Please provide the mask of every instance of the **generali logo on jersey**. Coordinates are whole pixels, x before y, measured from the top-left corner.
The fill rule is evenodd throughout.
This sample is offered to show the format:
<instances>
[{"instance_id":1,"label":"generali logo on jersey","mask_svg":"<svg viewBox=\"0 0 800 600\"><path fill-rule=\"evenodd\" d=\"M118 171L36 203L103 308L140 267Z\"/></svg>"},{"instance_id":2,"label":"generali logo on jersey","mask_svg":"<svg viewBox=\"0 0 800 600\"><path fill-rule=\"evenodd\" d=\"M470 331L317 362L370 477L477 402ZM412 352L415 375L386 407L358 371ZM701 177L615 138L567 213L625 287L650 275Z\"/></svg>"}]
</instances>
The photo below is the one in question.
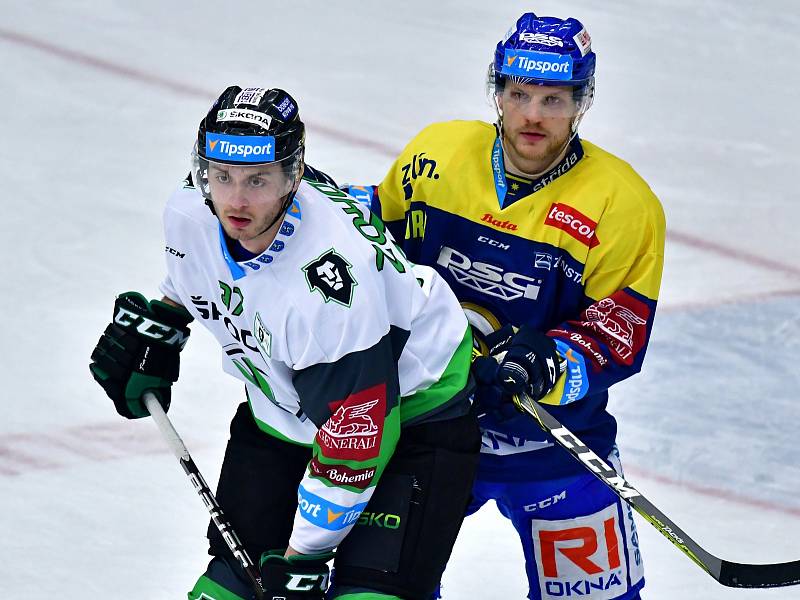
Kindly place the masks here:
<instances>
[{"instance_id":1,"label":"generali logo on jersey","mask_svg":"<svg viewBox=\"0 0 800 600\"><path fill-rule=\"evenodd\" d=\"M333 414L316 434L325 456L333 459L362 461L374 458L379 454L383 422L386 408L386 384L381 384L352 395L342 402L329 403Z\"/></svg>"},{"instance_id":2,"label":"generali logo on jersey","mask_svg":"<svg viewBox=\"0 0 800 600\"><path fill-rule=\"evenodd\" d=\"M564 231L577 240L591 248L597 246L600 242L596 235L596 231L597 223L569 205L558 203L553 203L543 224L555 227Z\"/></svg>"},{"instance_id":3,"label":"generali logo on jersey","mask_svg":"<svg viewBox=\"0 0 800 600\"><path fill-rule=\"evenodd\" d=\"M647 336L647 325L650 314L650 308L643 302L622 291L620 291L589 306L584 313L585 327L599 333L601 338L611 350L611 358L620 364L632 365L637 355L646 342Z\"/></svg>"}]
</instances>

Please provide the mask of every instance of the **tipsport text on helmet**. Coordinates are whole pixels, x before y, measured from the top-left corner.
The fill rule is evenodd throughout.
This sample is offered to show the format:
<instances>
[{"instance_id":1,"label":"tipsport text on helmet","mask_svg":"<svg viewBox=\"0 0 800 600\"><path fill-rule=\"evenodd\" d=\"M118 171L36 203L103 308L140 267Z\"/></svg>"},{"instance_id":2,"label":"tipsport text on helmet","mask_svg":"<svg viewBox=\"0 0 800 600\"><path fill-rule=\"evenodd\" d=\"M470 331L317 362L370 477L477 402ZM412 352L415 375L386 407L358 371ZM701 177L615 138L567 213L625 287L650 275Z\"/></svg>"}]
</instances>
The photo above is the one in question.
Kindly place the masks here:
<instances>
[{"instance_id":1,"label":"tipsport text on helmet","mask_svg":"<svg viewBox=\"0 0 800 600\"><path fill-rule=\"evenodd\" d=\"M502 71L503 75L514 75L529 78L543 78L555 80L570 81L573 75L573 62L572 57L553 53L508 49L505 54L505 59Z\"/></svg>"},{"instance_id":2,"label":"tipsport text on helmet","mask_svg":"<svg viewBox=\"0 0 800 600\"><path fill-rule=\"evenodd\" d=\"M212 159L217 158L225 160L237 160L245 163L250 162L259 163L275 160L275 141L273 136L235 136L216 134L208 132L206 136L206 159Z\"/></svg>"}]
</instances>

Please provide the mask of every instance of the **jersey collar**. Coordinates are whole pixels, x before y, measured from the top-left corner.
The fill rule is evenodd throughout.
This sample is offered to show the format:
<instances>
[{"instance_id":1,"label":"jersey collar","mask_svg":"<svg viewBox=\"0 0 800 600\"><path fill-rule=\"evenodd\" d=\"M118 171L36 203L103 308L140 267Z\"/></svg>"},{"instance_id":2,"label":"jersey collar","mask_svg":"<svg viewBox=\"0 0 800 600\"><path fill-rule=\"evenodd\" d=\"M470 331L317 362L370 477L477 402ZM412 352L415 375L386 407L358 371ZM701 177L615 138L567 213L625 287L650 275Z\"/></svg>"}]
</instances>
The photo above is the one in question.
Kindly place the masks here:
<instances>
[{"instance_id":1,"label":"jersey collar","mask_svg":"<svg viewBox=\"0 0 800 600\"><path fill-rule=\"evenodd\" d=\"M583 156L584 152L579 138L576 133L570 140L566 154L562 160L542 175L530 181L533 193L545 187L564 174L577 164ZM495 139L491 156L491 165L493 173L494 184L499 204L501 210L512 203L506 203L506 197L508 189L501 139L499 134Z\"/></svg>"}]
</instances>

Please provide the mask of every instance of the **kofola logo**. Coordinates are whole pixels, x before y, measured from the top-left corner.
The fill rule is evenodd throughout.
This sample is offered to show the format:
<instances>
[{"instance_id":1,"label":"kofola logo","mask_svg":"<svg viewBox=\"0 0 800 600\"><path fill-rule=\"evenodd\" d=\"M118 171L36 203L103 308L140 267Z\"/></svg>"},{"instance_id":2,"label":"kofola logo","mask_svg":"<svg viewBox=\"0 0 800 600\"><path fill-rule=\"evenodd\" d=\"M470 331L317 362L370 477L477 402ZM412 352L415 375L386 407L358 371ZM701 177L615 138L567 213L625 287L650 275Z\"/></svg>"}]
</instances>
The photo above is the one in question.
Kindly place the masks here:
<instances>
[{"instance_id":1,"label":"kofola logo","mask_svg":"<svg viewBox=\"0 0 800 600\"><path fill-rule=\"evenodd\" d=\"M235 136L210 133L206 133L206 159L220 159L230 162L253 163L261 163L274 161L275 155L275 141L273 136Z\"/></svg>"},{"instance_id":2,"label":"kofola logo","mask_svg":"<svg viewBox=\"0 0 800 600\"><path fill-rule=\"evenodd\" d=\"M501 74L555 80L568 80L572 78L573 68L573 62L570 56L547 52L541 52L525 50L513 50L509 49L506 52Z\"/></svg>"},{"instance_id":3,"label":"kofola logo","mask_svg":"<svg viewBox=\"0 0 800 600\"><path fill-rule=\"evenodd\" d=\"M600 242L596 235L596 231L597 223L584 215L575 209L565 204L557 203L553 203L543 224L561 229L580 242L591 248L598 246Z\"/></svg>"}]
</instances>

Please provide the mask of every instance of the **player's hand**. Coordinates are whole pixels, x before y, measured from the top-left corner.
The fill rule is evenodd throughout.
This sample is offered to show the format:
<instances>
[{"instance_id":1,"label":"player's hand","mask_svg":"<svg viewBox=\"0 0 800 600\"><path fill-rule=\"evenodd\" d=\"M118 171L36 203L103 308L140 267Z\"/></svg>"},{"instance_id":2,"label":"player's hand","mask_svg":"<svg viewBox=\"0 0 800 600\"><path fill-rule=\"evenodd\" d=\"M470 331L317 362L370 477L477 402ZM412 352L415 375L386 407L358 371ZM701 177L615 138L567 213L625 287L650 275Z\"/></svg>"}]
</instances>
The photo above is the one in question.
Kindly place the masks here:
<instances>
[{"instance_id":1,"label":"player's hand","mask_svg":"<svg viewBox=\"0 0 800 600\"><path fill-rule=\"evenodd\" d=\"M326 563L333 559L335 553L331 552L309 555L297 554L284 558L284 549L267 551L260 558L260 568L265 600L323 600L329 583L329 568Z\"/></svg>"},{"instance_id":2,"label":"player's hand","mask_svg":"<svg viewBox=\"0 0 800 600\"><path fill-rule=\"evenodd\" d=\"M177 380L179 372L179 354L188 338L190 332L187 326L193 319L185 308L173 306L158 300L148 301L138 292L126 292L116 298L112 323L107 326L91 356L90 372L113 401L118 413L127 418L139 418L149 415L141 396L147 391L153 391L166 411L170 403L170 389L173 382Z\"/></svg>"},{"instance_id":3,"label":"player's hand","mask_svg":"<svg viewBox=\"0 0 800 600\"><path fill-rule=\"evenodd\" d=\"M523 325L512 338L505 355L499 363L496 374L497 384L507 393L512 395L521 393L524 389L534 400L539 400L552 390L561 372L561 359L557 352L555 340L529 326Z\"/></svg>"},{"instance_id":4,"label":"player's hand","mask_svg":"<svg viewBox=\"0 0 800 600\"><path fill-rule=\"evenodd\" d=\"M473 328L474 338L480 348L473 351L472 373L475 378L477 386L475 397L477 404L478 417L489 413L499 423L515 417L519 415L510 398L498 384L498 377L499 361L503 359L510 345L515 333L514 328L509 324L485 336Z\"/></svg>"}]
</instances>

